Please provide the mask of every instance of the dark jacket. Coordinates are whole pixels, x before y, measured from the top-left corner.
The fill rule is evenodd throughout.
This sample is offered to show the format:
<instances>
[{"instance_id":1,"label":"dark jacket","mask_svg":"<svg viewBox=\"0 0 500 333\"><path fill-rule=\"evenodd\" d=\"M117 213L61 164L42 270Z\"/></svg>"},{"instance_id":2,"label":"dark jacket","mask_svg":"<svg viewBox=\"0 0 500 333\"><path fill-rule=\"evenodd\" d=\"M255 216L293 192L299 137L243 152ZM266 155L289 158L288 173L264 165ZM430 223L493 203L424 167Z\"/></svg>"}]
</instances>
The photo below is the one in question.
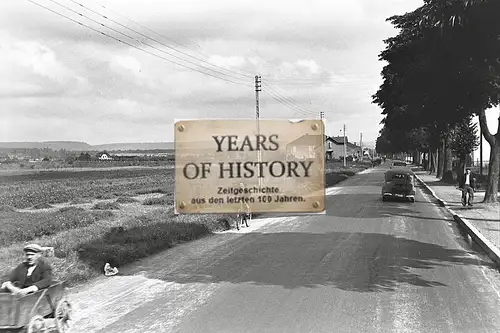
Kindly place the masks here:
<instances>
[{"instance_id":1,"label":"dark jacket","mask_svg":"<svg viewBox=\"0 0 500 333\"><path fill-rule=\"evenodd\" d=\"M13 270L10 275L9 280L17 286L21 288L25 288L34 285L38 287L38 289L43 289L49 287L52 283L52 269L49 263L44 260L41 257L32 273L31 278L31 283L27 278L27 274L28 266L24 263L22 263Z\"/></svg>"},{"instance_id":2,"label":"dark jacket","mask_svg":"<svg viewBox=\"0 0 500 333\"><path fill-rule=\"evenodd\" d=\"M470 186L474 189L476 189L476 182L475 175L472 173L470 173ZM465 174L460 178L459 183L459 188L463 188L465 184L466 176L466 174Z\"/></svg>"}]
</instances>

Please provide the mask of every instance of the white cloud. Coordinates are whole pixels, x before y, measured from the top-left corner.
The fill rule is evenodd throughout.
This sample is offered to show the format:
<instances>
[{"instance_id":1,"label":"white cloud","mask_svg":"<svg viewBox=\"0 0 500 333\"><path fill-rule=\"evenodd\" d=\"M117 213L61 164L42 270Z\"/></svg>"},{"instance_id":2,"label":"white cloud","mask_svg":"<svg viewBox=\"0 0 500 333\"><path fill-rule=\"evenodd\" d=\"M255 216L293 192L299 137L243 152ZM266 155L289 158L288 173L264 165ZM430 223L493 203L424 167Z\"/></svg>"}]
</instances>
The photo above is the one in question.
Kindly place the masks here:
<instances>
[{"instance_id":1,"label":"white cloud","mask_svg":"<svg viewBox=\"0 0 500 333\"><path fill-rule=\"evenodd\" d=\"M322 110L340 124L346 120L350 131L363 131L366 140L375 140L378 129L375 125L381 119L380 110L372 104L369 97L380 83L381 64L376 57L384 47L382 40L396 33L384 20L389 16L413 9L418 5L416 0L401 3L364 0L223 1L187 0L166 1L154 0L99 0L101 4L167 37L159 36L95 5L95 1L85 1L84 5L166 44L227 69L250 74L244 86L229 83L176 65L120 43L27 2L16 0L1 0L0 5L0 20L5 33L0 32L0 110L10 123L26 129L25 133L11 132L2 136L2 140L46 140L75 139L97 143L130 140L172 140L171 123L174 118L253 117L255 110L255 94L252 75L261 74L264 82L274 84L274 89L315 114ZM261 115L265 118L299 116L298 112L262 93ZM67 5L110 26L110 21L95 16L68 1ZM176 62L180 60L139 44L141 48ZM176 52L150 40L152 44L170 53ZM125 37L98 27L125 41L134 43ZM111 26L133 36L131 31L117 25ZM176 53L179 57L202 64L195 59ZM94 25L84 18L70 15L76 19ZM189 46L191 50L179 46L176 42ZM284 78L276 84L270 80Z\"/></svg>"},{"instance_id":2,"label":"white cloud","mask_svg":"<svg viewBox=\"0 0 500 333\"><path fill-rule=\"evenodd\" d=\"M134 57L128 56L120 56L118 55L114 57L114 61L120 66L128 70L134 74L138 75L142 70L142 67L140 63Z\"/></svg>"},{"instance_id":3,"label":"white cloud","mask_svg":"<svg viewBox=\"0 0 500 333\"><path fill-rule=\"evenodd\" d=\"M308 68L311 73L314 74L318 73L319 69L319 67L317 63L313 60L300 60L295 63L299 66L302 66Z\"/></svg>"},{"instance_id":4,"label":"white cloud","mask_svg":"<svg viewBox=\"0 0 500 333\"><path fill-rule=\"evenodd\" d=\"M65 93L69 95L77 93L81 93L89 89L87 80L83 77L76 74L75 71L69 68L58 59L54 50L43 44L36 41L16 40L4 32L0 32L0 37L3 41L0 47L0 85L1 88L0 97L41 96L46 95L61 94Z\"/></svg>"},{"instance_id":5,"label":"white cloud","mask_svg":"<svg viewBox=\"0 0 500 333\"><path fill-rule=\"evenodd\" d=\"M224 68L230 68L239 67L243 66L246 62L245 58L240 56L224 57L225 56L213 55L209 57L208 61L213 64Z\"/></svg>"}]
</instances>

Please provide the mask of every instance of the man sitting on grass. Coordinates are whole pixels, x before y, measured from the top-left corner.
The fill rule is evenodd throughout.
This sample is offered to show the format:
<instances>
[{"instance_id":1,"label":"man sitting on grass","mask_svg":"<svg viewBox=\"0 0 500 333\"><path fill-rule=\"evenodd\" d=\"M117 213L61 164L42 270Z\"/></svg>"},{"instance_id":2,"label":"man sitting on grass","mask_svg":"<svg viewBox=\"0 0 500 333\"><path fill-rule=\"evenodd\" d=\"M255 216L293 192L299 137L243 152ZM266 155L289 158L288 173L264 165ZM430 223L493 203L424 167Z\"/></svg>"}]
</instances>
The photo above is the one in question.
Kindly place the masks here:
<instances>
[{"instance_id":1,"label":"man sitting on grass","mask_svg":"<svg viewBox=\"0 0 500 333\"><path fill-rule=\"evenodd\" d=\"M51 286L52 280L52 269L50 264L42 258L42 247L37 244L31 244L24 247L25 256L25 260L12 271L9 277L9 281L3 283L0 289L9 291L13 294L23 296Z\"/></svg>"}]
</instances>

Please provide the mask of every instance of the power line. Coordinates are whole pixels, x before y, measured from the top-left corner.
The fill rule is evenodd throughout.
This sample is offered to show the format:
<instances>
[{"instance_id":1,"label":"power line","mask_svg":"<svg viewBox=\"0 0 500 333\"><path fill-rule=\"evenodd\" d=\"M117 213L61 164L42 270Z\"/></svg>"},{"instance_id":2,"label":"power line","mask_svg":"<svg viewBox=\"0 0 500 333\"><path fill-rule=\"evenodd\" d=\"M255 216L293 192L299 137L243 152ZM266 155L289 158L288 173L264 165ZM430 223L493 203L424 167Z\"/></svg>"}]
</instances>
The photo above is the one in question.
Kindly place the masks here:
<instances>
[{"instance_id":1,"label":"power line","mask_svg":"<svg viewBox=\"0 0 500 333\"><path fill-rule=\"evenodd\" d=\"M244 77L253 79L252 75L243 74L236 71L230 70L226 68L216 65L204 60L177 49L177 48L170 46L133 29L102 14L97 12L92 9L85 6L78 2L73 0L68 0L70 1L105 19L110 21L138 34L144 37L154 41L168 48L180 53L209 65L226 71L234 74L239 75Z\"/></svg>"},{"instance_id":2,"label":"power line","mask_svg":"<svg viewBox=\"0 0 500 333\"><path fill-rule=\"evenodd\" d=\"M165 35L159 33L143 25L142 25L135 21L113 10L108 8L94 0L88 0L95 3L96 5L101 7L119 16L120 17L125 19L147 30L176 44L194 53L196 53L208 58L208 56L207 55L197 51L193 50L182 44L181 44L174 40L165 36Z\"/></svg>"},{"instance_id":3,"label":"power line","mask_svg":"<svg viewBox=\"0 0 500 333\"><path fill-rule=\"evenodd\" d=\"M64 8L77 14L82 17L86 18L95 23L101 26L109 29L115 32L128 38L136 41L168 55L178 59L202 68L216 73L222 75L226 76L234 80L242 80L244 79L234 77L229 75L201 65L191 61L183 59L183 58L155 47L128 35L122 32L108 26L85 15L81 14L81 13L70 8L54 0L48 0Z\"/></svg>"},{"instance_id":4,"label":"power line","mask_svg":"<svg viewBox=\"0 0 500 333\"><path fill-rule=\"evenodd\" d=\"M296 102L292 99L287 97L282 94L281 94L276 90L280 90L278 88L274 88L268 84L265 83L266 88L284 100L290 105L297 109L306 113L308 113L316 115L317 113L317 111L311 110L306 109L302 107Z\"/></svg>"},{"instance_id":5,"label":"power line","mask_svg":"<svg viewBox=\"0 0 500 333\"><path fill-rule=\"evenodd\" d=\"M295 111L296 114L306 117L313 117L315 116L311 111L311 113L304 111L299 108L298 108L292 104L276 94L265 89L262 91L278 102L282 104Z\"/></svg>"},{"instance_id":6,"label":"power line","mask_svg":"<svg viewBox=\"0 0 500 333\"><path fill-rule=\"evenodd\" d=\"M232 83L248 87L254 87L249 84L245 84L241 82L237 82L208 73L202 71L179 63L161 56L138 47L137 46L124 41L99 30L89 26L56 11L40 4L32 0L26 0L36 5L52 12L67 19L98 33L124 44L144 52L177 65L187 69L193 70L199 73L213 77L222 80ZM204 68L203 66L197 65L199 66ZM132 37L128 37L132 39Z\"/></svg>"},{"instance_id":7,"label":"power line","mask_svg":"<svg viewBox=\"0 0 500 333\"><path fill-rule=\"evenodd\" d=\"M246 77L247 78L254 78L253 74L246 72L241 72L228 69L214 64L179 50L171 46L169 46L153 38L147 36L116 21L89 8L74 0L68 0L104 18L122 26L158 43L190 57L213 66L234 74ZM122 18L148 31L174 43L182 47L191 52L196 53L205 57L208 58L206 54L193 50L186 46L137 22L132 19L117 12L101 4L94 0L89 0L98 6L108 11L113 13ZM324 79L316 79L312 78L308 79L302 78L285 78L267 78L267 80L284 85L309 85L319 83L324 83ZM326 84L332 83L330 79Z\"/></svg>"},{"instance_id":8,"label":"power line","mask_svg":"<svg viewBox=\"0 0 500 333\"><path fill-rule=\"evenodd\" d=\"M187 69L193 70L199 73L232 83L249 87L252 85L241 83L243 79L235 77L229 75L187 60L167 52L156 47L148 44L140 40L108 26L66 6L54 0L48 0L91 21L114 32L164 53L176 58L204 69L231 78L232 80L208 73L199 70L179 63L163 57L138 47L85 24L31 0L27 0L30 2L65 18L89 29L119 42L167 61ZM272 88L269 84L265 84L271 92L264 91L274 99L304 116L315 116L317 112L304 109L291 99L284 96ZM193 57L186 53L178 50L126 26L90 9L76 1L70 0L72 2L102 17L143 36L171 49L213 66L235 74L246 76L246 75L233 71L224 68L210 63L195 57ZM298 78L295 83L301 83Z\"/></svg>"}]
</instances>

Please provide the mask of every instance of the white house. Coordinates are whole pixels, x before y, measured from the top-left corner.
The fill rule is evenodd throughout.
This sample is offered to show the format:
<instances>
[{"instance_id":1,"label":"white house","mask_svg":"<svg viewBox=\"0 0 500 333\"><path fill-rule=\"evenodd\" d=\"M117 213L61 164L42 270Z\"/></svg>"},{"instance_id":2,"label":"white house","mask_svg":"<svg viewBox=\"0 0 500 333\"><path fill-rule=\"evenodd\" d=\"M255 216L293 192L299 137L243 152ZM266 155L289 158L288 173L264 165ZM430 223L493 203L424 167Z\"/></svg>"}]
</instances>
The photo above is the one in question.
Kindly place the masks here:
<instances>
[{"instance_id":1,"label":"white house","mask_svg":"<svg viewBox=\"0 0 500 333\"><path fill-rule=\"evenodd\" d=\"M95 156L100 160L113 160L112 156L108 153L104 151L105 152L100 152Z\"/></svg>"}]
</instances>

